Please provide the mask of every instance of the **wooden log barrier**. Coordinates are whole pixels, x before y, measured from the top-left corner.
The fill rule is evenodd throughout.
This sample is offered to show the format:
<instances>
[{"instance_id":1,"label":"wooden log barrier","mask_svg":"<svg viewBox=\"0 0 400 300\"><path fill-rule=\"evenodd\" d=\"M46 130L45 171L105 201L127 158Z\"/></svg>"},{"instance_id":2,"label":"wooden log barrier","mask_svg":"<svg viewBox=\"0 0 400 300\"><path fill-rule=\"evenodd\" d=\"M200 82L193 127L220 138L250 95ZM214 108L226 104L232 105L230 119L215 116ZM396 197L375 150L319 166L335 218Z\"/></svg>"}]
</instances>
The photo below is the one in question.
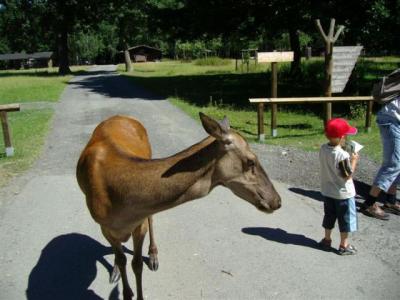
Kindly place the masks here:
<instances>
[{"instance_id":1,"label":"wooden log barrier","mask_svg":"<svg viewBox=\"0 0 400 300\"><path fill-rule=\"evenodd\" d=\"M7 113L10 112L20 111L20 105L18 104L8 104L4 105L0 105L0 115L2 127L4 142L7 157L15 155L14 154L14 149L12 145L11 138L10 128L9 127Z\"/></svg>"},{"instance_id":2,"label":"wooden log barrier","mask_svg":"<svg viewBox=\"0 0 400 300\"><path fill-rule=\"evenodd\" d=\"M260 120L264 119L259 115L263 114L263 108L262 104L266 103L271 105L271 125L271 130L272 136L277 136L277 111L276 106L279 104L302 103L309 103L344 102L363 101L367 102L366 115L365 127L367 132L370 132L371 128L372 111L373 103L373 96L336 96L334 97L304 97L282 98L249 98L249 103L258 103L258 132L264 133L263 127L263 123L260 124ZM262 140L260 136L259 135L259 139Z\"/></svg>"}]
</instances>

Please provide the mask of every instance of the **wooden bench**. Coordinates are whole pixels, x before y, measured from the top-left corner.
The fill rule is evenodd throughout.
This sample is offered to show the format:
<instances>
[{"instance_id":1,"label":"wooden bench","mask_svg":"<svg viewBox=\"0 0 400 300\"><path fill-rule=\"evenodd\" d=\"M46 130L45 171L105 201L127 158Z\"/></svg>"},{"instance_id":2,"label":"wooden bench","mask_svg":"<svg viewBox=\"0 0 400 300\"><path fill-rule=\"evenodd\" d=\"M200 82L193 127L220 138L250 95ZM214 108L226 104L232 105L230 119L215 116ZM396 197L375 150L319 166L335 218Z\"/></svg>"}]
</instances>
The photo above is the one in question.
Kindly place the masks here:
<instances>
[{"instance_id":1,"label":"wooden bench","mask_svg":"<svg viewBox=\"0 0 400 300\"><path fill-rule=\"evenodd\" d=\"M7 104L5 105L0 105L0 115L2 126L4 141L5 148L6 152L6 156L13 156L14 154L14 148L12 147L10 130L9 128L7 114L9 112L20 111L20 105L18 104Z\"/></svg>"},{"instance_id":2,"label":"wooden bench","mask_svg":"<svg viewBox=\"0 0 400 300\"><path fill-rule=\"evenodd\" d=\"M365 129L369 132L371 128L371 122L373 102L373 96L342 96L338 97L305 97L283 98L249 98L250 103L258 103L258 136L261 141L265 139L264 130L264 104L266 103L271 105L297 103L318 103L339 102L343 102L364 101L367 103L366 116ZM277 110L271 109L271 134L273 137L277 136Z\"/></svg>"}]
</instances>

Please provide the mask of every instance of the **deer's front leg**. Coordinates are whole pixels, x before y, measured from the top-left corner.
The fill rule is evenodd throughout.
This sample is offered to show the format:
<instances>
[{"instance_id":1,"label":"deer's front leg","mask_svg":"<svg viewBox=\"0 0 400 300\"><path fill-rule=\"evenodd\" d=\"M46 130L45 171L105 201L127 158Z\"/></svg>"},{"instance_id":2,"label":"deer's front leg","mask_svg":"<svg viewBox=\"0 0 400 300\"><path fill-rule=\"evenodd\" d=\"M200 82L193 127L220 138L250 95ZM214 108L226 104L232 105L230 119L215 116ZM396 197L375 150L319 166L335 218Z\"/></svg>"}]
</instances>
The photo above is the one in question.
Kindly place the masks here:
<instances>
[{"instance_id":1,"label":"deer's front leg","mask_svg":"<svg viewBox=\"0 0 400 300\"><path fill-rule=\"evenodd\" d=\"M158 251L157 247L155 243L154 237L153 226L153 220L151 215L148 219L149 230L150 242L148 254L149 254L149 266L150 270L155 271L159 270L158 269L159 264L158 259Z\"/></svg>"}]
</instances>

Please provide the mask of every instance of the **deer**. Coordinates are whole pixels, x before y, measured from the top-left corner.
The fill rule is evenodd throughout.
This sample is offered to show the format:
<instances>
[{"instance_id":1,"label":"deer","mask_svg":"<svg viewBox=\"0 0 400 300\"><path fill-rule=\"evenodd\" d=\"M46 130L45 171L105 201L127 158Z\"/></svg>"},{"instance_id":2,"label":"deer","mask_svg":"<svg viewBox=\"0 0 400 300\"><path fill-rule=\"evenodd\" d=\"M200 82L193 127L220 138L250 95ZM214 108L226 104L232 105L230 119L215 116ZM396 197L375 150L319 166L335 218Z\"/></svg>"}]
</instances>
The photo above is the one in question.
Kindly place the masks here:
<instances>
[{"instance_id":1,"label":"deer","mask_svg":"<svg viewBox=\"0 0 400 300\"><path fill-rule=\"evenodd\" d=\"M148 230L150 235L149 258L149 269L154 270L158 269L157 247L154 240L152 216L159 212L172 208L192 200L204 197L217 186L223 186L229 189L240 198L250 203L262 212L271 213L281 207L281 198L256 156L243 136L230 127L229 121L225 116L222 121L218 121L200 112L200 119L203 127L209 136L199 142L176 154L166 158L152 159L151 148L145 127L133 117L117 115L102 122L96 127L88 143L82 152L77 164L76 174L78 183L86 199L86 204L92 217L100 226L102 233L111 246L114 254L114 267L110 275L110 282L115 282L122 278L123 300L132 299L133 293L128 282L126 268L127 260L122 246L132 235L133 243L133 257L131 265L135 276L137 299L143 299L142 282L143 263L142 250L144 239Z\"/></svg>"}]
</instances>

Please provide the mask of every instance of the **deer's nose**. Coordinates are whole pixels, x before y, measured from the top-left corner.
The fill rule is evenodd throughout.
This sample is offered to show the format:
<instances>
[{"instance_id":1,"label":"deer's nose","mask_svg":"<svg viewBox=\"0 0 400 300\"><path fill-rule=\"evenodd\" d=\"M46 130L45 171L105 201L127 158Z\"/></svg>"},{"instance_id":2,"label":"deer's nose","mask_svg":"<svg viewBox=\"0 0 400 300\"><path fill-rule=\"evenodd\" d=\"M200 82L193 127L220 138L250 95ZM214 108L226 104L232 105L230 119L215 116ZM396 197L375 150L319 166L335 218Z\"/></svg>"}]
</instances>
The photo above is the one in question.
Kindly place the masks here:
<instances>
[{"instance_id":1,"label":"deer's nose","mask_svg":"<svg viewBox=\"0 0 400 300\"><path fill-rule=\"evenodd\" d=\"M275 203L276 203L275 209L279 209L281 206L281 198L278 194L274 202Z\"/></svg>"}]
</instances>

